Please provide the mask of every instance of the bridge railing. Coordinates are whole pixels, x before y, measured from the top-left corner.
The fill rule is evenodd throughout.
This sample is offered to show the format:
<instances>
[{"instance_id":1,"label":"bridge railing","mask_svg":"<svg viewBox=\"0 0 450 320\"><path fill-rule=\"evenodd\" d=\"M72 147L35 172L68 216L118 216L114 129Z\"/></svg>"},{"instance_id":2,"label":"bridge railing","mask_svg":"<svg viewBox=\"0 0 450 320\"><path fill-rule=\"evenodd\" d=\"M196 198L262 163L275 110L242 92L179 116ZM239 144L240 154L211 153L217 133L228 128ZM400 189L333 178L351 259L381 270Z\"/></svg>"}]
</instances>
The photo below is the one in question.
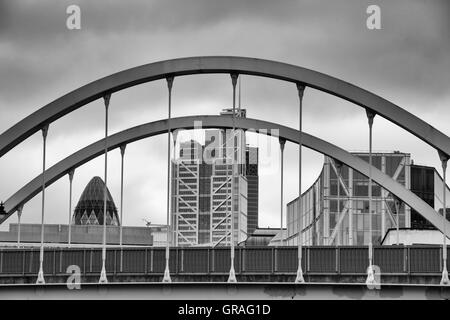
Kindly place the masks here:
<instances>
[{"instance_id":1,"label":"bridge railing","mask_svg":"<svg viewBox=\"0 0 450 320\"><path fill-rule=\"evenodd\" d=\"M374 264L378 266L382 274L399 275L439 275L442 271L442 247L434 246L382 246L374 248ZM364 247L344 246L346 247L303 247L303 268L305 275L365 275L368 262L368 248ZM235 263L235 270L237 275L252 274L279 274L295 275L297 268L297 247L246 247L236 248ZM170 273L176 275L215 275L228 274L230 267L230 249L225 247L221 248L185 248L179 247L170 249ZM165 265L165 249L154 247L112 248L107 250L106 268L107 274L124 275L163 275ZM101 248L47 248L44 253L44 275L65 275L68 266L75 265L79 267L82 275L95 275L101 272ZM36 275L39 269L39 249L18 249L2 248L0 252L0 277L13 276L31 276Z\"/></svg>"}]
</instances>

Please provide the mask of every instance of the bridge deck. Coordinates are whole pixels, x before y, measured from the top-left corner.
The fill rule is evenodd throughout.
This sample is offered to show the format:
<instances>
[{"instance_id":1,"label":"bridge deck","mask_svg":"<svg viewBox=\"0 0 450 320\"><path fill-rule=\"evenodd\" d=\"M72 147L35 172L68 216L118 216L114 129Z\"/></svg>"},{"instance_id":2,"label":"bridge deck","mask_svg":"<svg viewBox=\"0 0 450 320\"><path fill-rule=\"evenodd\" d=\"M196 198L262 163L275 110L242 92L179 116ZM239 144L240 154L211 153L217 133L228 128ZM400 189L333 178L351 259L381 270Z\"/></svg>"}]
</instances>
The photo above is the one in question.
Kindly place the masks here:
<instances>
[{"instance_id":1,"label":"bridge deck","mask_svg":"<svg viewBox=\"0 0 450 320\"><path fill-rule=\"evenodd\" d=\"M266 283L240 283L236 284L218 283L172 283L168 284L160 283L112 283L104 284L84 283L80 285L79 290L75 289L69 290L65 284L55 284L37 285L33 284L13 285L0 285L0 300L15 299L113 299L177 300L222 300L226 301L241 300L278 300L282 299L295 300L316 300L337 299L342 300L391 299L450 299L450 287L443 287L435 285L382 285L379 290L359 284L331 283L309 283L301 284L264 282Z\"/></svg>"}]
</instances>

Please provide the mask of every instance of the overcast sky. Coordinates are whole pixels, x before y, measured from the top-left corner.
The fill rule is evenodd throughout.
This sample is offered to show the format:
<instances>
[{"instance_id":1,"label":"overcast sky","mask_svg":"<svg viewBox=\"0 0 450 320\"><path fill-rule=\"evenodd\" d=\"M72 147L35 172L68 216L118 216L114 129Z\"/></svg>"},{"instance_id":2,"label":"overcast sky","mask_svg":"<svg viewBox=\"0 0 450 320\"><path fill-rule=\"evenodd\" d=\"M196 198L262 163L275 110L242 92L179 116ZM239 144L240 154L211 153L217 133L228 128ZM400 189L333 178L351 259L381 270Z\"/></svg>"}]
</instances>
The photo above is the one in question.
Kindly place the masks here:
<instances>
[{"instance_id":1,"label":"overcast sky","mask_svg":"<svg viewBox=\"0 0 450 320\"><path fill-rule=\"evenodd\" d=\"M450 1L377 1L316 1L171 0L157 1L52 1L0 0L0 133L49 102L87 83L127 68L167 59L190 56L223 55L247 56L282 61L319 71L352 83L383 97L411 112L446 134L450 135ZM124 225L144 225L144 218L154 223L165 223L166 157L166 136L159 136L131 144L126 151L124 217ZM348 150L368 150L368 129L364 110L339 98L308 88L304 97L304 130ZM242 107L247 109L247 116L298 128L298 97L294 84L269 79L242 76ZM216 114L233 103L230 76L221 74L186 76L175 79L173 93L173 116ZM81 148L103 137L103 101L97 100L51 124L48 139L48 167ZM165 80L144 84L113 94L110 111L110 132L114 133L136 125L167 117L167 90ZM40 173L42 152L41 132L35 134L0 159L0 200L6 200L19 188ZM437 152L419 139L377 116L374 125L374 150L410 152L415 163L439 167ZM280 184L278 170L262 170L260 178L260 227L279 227L279 192L273 187ZM68 178L65 177L48 188L46 223L68 223ZM287 143L285 161L286 175L285 202L291 201L298 193L297 147ZM103 157L98 158L76 170L74 181L74 204L88 182L95 175L103 176ZM305 148L303 163L303 191L317 178L322 166L323 156ZM109 187L115 201L119 206L120 174L120 154L118 150L110 152ZM81 30L68 30L66 26L66 7L76 3L81 9ZM40 194L24 206L23 222L40 222ZM366 29L367 8L371 3L381 7L381 30ZM279 153L273 152L268 161L278 164ZM3 227L18 220L13 215Z\"/></svg>"}]
</instances>

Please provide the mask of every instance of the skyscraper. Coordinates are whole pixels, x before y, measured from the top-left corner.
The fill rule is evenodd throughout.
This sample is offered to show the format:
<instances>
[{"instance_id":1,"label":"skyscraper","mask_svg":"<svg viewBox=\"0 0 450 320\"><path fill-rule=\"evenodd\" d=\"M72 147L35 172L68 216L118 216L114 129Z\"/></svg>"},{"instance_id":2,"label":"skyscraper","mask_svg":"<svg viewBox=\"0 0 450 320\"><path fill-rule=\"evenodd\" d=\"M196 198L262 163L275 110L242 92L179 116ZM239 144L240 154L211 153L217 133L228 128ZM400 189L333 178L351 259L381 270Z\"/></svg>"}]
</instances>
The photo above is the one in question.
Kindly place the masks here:
<instances>
[{"instance_id":1,"label":"skyscraper","mask_svg":"<svg viewBox=\"0 0 450 320\"><path fill-rule=\"evenodd\" d=\"M231 245L231 217L234 221L234 243L236 244L246 240L249 230L254 230L257 226L258 203L257 148L246 147L245 138L245 131L236 129L233 137L232 130L215 129L205 131L205 145L193 140L181 142L179 156L172 164L172 221L173 241L174 245L186 246L197 245ZM232 186L233 166L233 154L235 167L234 191ZM236 116L245 116L245 110L239 110ZM229 109L220 114L226 117L230 115ZM248 212L251 213L251 226L248 225ZM252 160L252 165L248 166L249 160ZM250 202L247 200L250 192ZM235 148L233 153L233 141Z\"/></svg>"},{"instance_id":2,"label":"skyscraper","mask_svg":"<svg viewBox=\"0 0 450 320\"><path fill-rule=\"evenodd\" d=\"M247 189L247 234L250 235L258 228L258 217L259 187L258 164L258 148L254 147L246 146L246 175L248 188Z\"/></svg>"},{"instance_id":3,"label":"skyscraper","mask_svg":"<svg viewBox=\"0 0 450 320\"><path fill-rule=\"evenodd\" d=\"M100 177L97 176L92 178L85 188L75 208L74 215L72 220L75 225L103 225L104 205L104 187L105 185L103 181ZM106 225L110 225L117 226L121 224L118 216L117 210L112 197L108 189L107 190L107 208Z\"/></svg>"}]
</instances>

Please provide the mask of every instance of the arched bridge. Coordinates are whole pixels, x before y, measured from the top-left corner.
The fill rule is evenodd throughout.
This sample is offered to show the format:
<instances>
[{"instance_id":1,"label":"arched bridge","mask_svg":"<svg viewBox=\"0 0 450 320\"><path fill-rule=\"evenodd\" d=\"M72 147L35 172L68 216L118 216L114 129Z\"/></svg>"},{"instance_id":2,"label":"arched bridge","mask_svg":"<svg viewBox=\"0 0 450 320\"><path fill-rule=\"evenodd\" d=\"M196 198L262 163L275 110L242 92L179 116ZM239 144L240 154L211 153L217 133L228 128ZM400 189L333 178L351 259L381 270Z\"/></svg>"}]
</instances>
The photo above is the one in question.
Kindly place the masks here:
<instances>
[{"instance_id":1,"label":"arched bridge","mask_svg":"<svg viewBox=\"0 0 450 320\"><path fill-rule=\"evenodd\" d=\"M445 234L450 236L450 224L431 207L420 198L372 165L372 126L375 115L379 115L406 130L436 149L442 162L444 174L444 195L446 190L445 179L446 164L450 156L450 138L424 121L393 103L359 87L319 72L280 62L244 57L214 56L183 58L156 62L122 71L92 82L69 93L44 106L11 127L0 135L0 158L36 132L42 129L43 137L43 173L31 181L11 196L5 203L6 214L0 223L16 211L21 212L23 205L38 193L42 192L41 242L39 255L38 284L44 284L44 240L45 188L67 174L73 177L73 170L100 155L105 154L105 195L107 182L108 151L120 147L137 140L164 133L168 133L167 225L170 225L170 165L171 161L170 146L170 133L178 129L192 129L195 121L202 121L203 128L223 128L251 130L278 129L281 138L299 145L299 187L302 180L301 175L302 145L329 156L351 167L369 178L369 215L372 215L372 180L393 194L424 217ZM302 102L305 88L313 88L349 101L361 107L366 111L369 122L369 164L342 149L334 145L303 132L302 127ZM299 101L299 130L266 121L236 117L236 81L241 74L271 78L296 84ZM171 97L174 78L188 75L214 73L227 74L231 75L233 91L233 117L211 116L203 116L171 118ZM105 139L96 142L74 153L50 168L46 170L46 141L49 124L99 98L103 98L105 103ZM168 86L168 119L152 122L128 129L110 136L108 132L108 107L113 93L136 85L165 78ZM302 235L300 231L298 238L298 248L294 254L298 255L295 283L304 283L303 270L305 261L314 261L310 256L303 258ZM100 273L100 283L107 283L106 224L103 225L102 266ZM372 237L370 235L368 254L367 283L376 283L373 261ZM230 260L229 282L236 282L235 257L234 241L230 241ZM442 277L441 284L449 284L447 269L447 247L444 239L442 251ZM166 240L165 265L163 281L170 282L170 257L169 240ZM231 217L231 239L234 239L234 215L232 210ZM302 219L297 219L298 230L303 230ZM0 269L3 268L3 253L0 253ZM235 159L233 158L232 175L235 175ZM405 253L398 253L402 257L409 256ZM169 227L166 239L170 239ZM299 195L299 208L302 200ZM447 201L444 196L444 209ZM232 208L234 200L231 196ZM300 208L297 215L301 216ZM370 234L372 229L370 221Z\"/></svg>"}]
</instances>

